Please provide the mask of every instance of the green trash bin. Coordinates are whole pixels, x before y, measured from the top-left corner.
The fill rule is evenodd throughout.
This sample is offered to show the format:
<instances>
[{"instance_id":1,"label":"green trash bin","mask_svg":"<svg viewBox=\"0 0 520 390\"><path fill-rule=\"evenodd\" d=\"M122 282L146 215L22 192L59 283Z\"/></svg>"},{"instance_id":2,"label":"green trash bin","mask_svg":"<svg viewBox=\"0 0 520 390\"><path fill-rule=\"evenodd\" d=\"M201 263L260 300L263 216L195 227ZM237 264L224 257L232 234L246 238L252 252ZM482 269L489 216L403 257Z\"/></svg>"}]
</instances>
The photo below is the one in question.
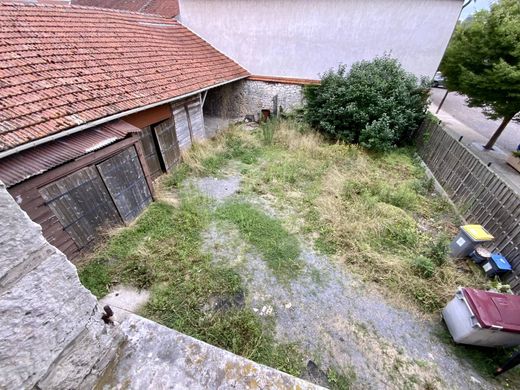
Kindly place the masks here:
<instances>
[{"instance_id":1,"label":"green trash bin","mask_svg":"<svg viewBox=\"0 0 520 390\"><path fill-rule=\"evenodd\" d=\"M480 243L492 241L494 238L490 233L485 230L483 226L479 225L464 225L463 227L462 225L458 234L453 240L450 245L451 255L453 257L466 257L474 250L476 245Z\"/></svg>"}]
</instances>

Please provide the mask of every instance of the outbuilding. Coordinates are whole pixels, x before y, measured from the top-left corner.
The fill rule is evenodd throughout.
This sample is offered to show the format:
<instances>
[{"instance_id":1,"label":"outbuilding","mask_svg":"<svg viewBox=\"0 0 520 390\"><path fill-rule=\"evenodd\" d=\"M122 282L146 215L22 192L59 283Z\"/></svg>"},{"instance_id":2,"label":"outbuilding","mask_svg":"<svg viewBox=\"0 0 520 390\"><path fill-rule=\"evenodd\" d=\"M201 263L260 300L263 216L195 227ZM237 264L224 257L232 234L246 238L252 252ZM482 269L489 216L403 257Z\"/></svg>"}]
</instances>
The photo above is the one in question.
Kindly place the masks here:
<instances>
[{"instance_id":1,"label":"outbuilding","mask_svg":"<svg viewBox=\"0 0 520 390\"><path fill-rule=\"evenodd\" d=\"M47 240L73 259L85 248L91 245L100 229L123 223L129 223L139 215L154 198L153 181L163 173L171 170L180 160L182 150L206 136L202 106L208 90L241 80L249 75L247 71L176 21L169 18L130 12L71 6L0 3L0 58L2 65L0 72L0 179L17 202L42 229Z\"/></svg>"}]
</instances>

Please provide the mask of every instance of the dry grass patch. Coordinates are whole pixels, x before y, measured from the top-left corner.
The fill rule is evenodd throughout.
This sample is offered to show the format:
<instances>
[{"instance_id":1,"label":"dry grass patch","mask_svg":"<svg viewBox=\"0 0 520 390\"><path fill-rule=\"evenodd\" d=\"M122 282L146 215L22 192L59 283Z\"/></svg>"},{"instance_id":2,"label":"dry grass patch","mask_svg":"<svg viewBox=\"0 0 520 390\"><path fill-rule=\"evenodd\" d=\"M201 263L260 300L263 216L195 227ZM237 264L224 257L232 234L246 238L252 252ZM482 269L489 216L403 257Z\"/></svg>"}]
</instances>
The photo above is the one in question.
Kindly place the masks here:
<instances>
[{"instance_id":1,"label":"dry grass patch","mask_svg":"<svg viewBox=\"0 0 520 390\"><path fill-rule=\"evenodd\" d=\"M322 190L314 203L320 217L320 223L330 227L329 234L340 250L340 257L348 265L367 279L389 288L392 292L413 300L423 312L433 312L439 310L452 296L458 285L484 287L487 283L479 271L463 262L457 263L447 259L447 249L443 240L456 231L456 218L452 218L453 212L445 201L422 186L427 184L420 169L407 151L396 151L386 156L373 156L358 148L351 148L356 152L343 164L336 164L329 169L322 180ZM425 228L418 223L425 219L431 223Z\"/></svg>"}]
</instances>

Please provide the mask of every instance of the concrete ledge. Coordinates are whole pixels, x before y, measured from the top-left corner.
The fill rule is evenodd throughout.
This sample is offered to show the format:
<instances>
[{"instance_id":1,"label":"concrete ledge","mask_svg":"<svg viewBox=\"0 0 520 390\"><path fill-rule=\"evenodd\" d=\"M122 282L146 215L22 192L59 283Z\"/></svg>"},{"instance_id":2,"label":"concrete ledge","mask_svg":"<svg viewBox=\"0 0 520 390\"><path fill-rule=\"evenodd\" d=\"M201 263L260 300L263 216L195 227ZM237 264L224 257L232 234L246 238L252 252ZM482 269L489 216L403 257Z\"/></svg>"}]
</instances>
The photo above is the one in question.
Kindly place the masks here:
<instances>
[{"instance_id":1,"label":"concrete ledge","mask_svg":"<svg viewBox=\"0 0 520 390\"><path fill-rule=\"evenodd\" d=\"M322 389L322 388L269 367L261 365L178 332L138 316L131 314L121 323L121 328L127 337L127 342L120 350L117 362L110 367L100 379L96 387L98 389L108 389L124 387L126 389L236 389Z\"/></svg>"}]
</instances>

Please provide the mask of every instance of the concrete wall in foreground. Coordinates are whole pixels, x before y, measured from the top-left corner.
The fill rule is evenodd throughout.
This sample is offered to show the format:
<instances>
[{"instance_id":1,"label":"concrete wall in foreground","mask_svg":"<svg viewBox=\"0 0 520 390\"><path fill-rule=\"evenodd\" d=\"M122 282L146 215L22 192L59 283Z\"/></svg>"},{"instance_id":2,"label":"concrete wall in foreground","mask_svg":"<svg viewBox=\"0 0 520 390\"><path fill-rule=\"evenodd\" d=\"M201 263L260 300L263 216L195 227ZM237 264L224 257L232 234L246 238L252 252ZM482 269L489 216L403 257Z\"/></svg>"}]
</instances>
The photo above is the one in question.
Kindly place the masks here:
<instances>
[{"instance_id":1,"label":"concrete wall in foreground","mask_svg":"<svg viewBox=\"0 0 520 390\"><path fill-rule=\"evenodd\" d=\"M303 85L275 82L271 82L245 79L213 89L209 90L204 105L204 113L206 117L206 122L211 123L211 118L232 119L243 119L249 115L254 115L257 119L261 110L266 109L275 112L275 103L278 110L281 109L286 112L302 106L303 102Z\"/></svg>"},{"instance_id":2,"label":"concrete wall in foreground","mask_svg":"<svg viewBox=\"0 0 520 390\"><path fill-rule=\"evenodd\" d=\"M389 53L400 60L404 67L418 76L433 77L442 57L458 18L463 0L239 0L180 0L180 21L255 75L278 76L297 78L318 79L319 75L331 68L336 68L339 63L350 65L354 62Z\"/></svg>"},{"instance_id":3,"label":"concrete wall in foreground","mask_svg":"<svg viewBox=\"0 0 520 390\"><path fill-rule=\"evenodd\" d=\"M123 336L119 329L104 324L96 298L81 285L75 268L60 251L46 241L42 235L40 226L34 223L7 192L4 185L0 182L0 389L40 388L45 389L90 389L111 359Z\"/></svg>"}]
</instances>

